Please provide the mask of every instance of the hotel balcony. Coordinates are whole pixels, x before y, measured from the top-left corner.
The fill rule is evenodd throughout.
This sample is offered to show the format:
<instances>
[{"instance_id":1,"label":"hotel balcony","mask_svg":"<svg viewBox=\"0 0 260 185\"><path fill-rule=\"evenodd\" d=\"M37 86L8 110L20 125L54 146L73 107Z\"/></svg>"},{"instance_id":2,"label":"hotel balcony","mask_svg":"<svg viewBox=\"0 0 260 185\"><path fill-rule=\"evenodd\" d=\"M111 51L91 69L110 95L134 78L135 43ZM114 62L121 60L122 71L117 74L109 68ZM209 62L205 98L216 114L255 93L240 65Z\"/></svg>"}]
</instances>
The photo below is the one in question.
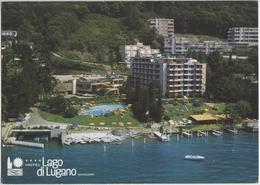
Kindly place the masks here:
<instances>
[{"instance_id":1,"label":"hotel balcony","mask_svg":"<svg viewBox=\"0 0 260 185\"><path fill-rule=\"evenodd\" d=\"M193 84L183 84L183 86L188 87L193 87Z\"/></svg>"},{"instance_id":2,"label":"hotel balcony","mask_svg":"<svg viewBox=\"0 0 260 185\"><path fill-rule=\"evenodd\" d=\"M183 81L182 77L181 79L173 79L174 83L175 82Z\"/></svg>"},{"instance_id":3,"label":"hotel balcony","mask_svg":"<svg viewBox=\"0 0 260 185\"><path fill-rule=\"evenodd\" d=\"M183 68L177 68L169 67L168 70L171 71L183 71L185 69Z\"/></svg>"},{"instance_id":4,"label":"hotel balcony","mask_svg":"<svg viewBox=\"0 0 260 185\"><path fill-rule=\"evenodd\" d=\"M184 85L182 84L176 84L172 86L176 87L182 87Z\"/></svg>"},{"instance_id":5,"label":"hotel balcony","mask_svg":"<svg viewBox=\"0 0 260 185\"><path fill-rule=\"evenodd\" d=\"M181 73L175 73L171 76L182 76L185 74ZM171 75L172 74L169 75L170 77Z\"/></svg>"},{"instance_id":6,"label":"hotel balcony","mask_svg":"<svg viewBox=\"0 0 260 185\"><path fill-rule=\"evenodd\" d=\"M181 89L177 89L179 90L168 90L169 93L182 92L184 91Z\"/></svg>"},{"instance_id":7,"label":"hotel balcony","mask_svg":"<svg viewBox=\"0 0 260 185\"><path fill-rule=\"evenodd\" d=\"M183 81L194 81L194 79L189 79L191 78L187 79L184 78Z\"/></svg>"}]
</instances>

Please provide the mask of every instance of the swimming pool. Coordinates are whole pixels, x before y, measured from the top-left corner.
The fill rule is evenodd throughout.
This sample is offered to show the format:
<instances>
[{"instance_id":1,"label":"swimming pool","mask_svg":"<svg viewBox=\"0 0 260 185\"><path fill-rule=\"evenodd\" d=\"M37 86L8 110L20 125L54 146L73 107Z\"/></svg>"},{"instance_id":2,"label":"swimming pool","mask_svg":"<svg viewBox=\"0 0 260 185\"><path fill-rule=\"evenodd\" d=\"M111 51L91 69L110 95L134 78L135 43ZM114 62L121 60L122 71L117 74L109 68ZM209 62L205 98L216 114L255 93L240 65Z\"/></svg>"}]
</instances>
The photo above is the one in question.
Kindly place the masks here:
<instances>
[{"instance_id":1,"label":"swimming pool","mask_svg":"<svg viewBox=\"0 0 260 185\"><path fill-rule=\"evenodd\" d=\"M119 110L122 109L127 108L127 105L117 104L102 104L104 105L99 105L89 108L91 109L84 110L79 112L79 115L87 115L102 116L107 114L115 110Z\"/></svg>"}]
</instances>

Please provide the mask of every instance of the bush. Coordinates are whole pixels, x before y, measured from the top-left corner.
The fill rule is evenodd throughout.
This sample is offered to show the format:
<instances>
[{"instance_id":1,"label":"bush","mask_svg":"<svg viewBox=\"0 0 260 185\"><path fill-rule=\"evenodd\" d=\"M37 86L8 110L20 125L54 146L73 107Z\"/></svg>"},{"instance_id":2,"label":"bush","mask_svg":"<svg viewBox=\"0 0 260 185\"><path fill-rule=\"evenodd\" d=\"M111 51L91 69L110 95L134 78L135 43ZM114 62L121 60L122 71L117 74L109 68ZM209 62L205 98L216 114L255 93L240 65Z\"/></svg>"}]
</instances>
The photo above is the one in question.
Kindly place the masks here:
<instances>
[{"instance_id":1,"label":"bush","mask_svg":"<svg viewBox=\"0 0 260 185\"><path fill-rule=\"evenodd\" d=\"M63 115L63 117L67 118L71 118L76 116L78 113L77 109L74 108L74 107L70 107L66 109Z\"/></svg>"},{"instance_id":2,"label":"bush","mask_svg":"<svg viewBox=\"0 0 260 185\"><path fill-rule=\"evenodd\" d=\"M203 104L203 100L201 99L193 99L192 102L193 106L198 107L202 106Z\"/></svg>"},{"instance_id":3,"label":"bush","mask_svg":"<svg viewBox=\"0 0 260 185\"><path fill-rule=\"evenodd\" d=\"M164 118L163 119L167 121L169 121L171 119L169 115L164 115Z\"/></svg>"}]
</instances>

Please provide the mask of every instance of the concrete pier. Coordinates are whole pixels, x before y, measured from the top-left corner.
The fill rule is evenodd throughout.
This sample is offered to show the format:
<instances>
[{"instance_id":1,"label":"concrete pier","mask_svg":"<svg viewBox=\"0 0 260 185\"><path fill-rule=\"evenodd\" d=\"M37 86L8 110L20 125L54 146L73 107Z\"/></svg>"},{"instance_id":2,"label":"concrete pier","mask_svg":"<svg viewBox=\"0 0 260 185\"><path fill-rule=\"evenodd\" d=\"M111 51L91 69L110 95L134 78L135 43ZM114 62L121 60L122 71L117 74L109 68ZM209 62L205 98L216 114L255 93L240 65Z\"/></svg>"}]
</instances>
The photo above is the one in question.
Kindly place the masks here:
<instances>
[{"instance_id":1,"label":"concrete pier","mask_svg":"<svg viewBox=\"0 0 260 185\"><path fill-rule=\"evenodd\" d=\"M44 144L40 143L28 142L22 141L18 141L14 140L9 143L15 145L30 147L39 148L44 148Z\"/></svg>"}]
</instances>

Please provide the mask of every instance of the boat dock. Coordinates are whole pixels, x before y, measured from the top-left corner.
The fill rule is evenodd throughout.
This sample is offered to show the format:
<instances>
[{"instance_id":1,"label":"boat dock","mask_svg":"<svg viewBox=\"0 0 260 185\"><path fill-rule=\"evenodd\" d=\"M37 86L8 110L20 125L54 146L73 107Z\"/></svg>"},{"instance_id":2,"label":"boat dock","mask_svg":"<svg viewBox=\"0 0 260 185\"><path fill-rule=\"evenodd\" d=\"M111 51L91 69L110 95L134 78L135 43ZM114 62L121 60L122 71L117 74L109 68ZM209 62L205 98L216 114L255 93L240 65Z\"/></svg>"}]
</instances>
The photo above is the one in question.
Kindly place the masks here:
<instances>
[{"instance_id":1,"label":"boat dock","mask_svg":"<svg viewBox=\"0 0 260 185\"><path fill-rule=\"evenodd\" d=\"M161 140L162 141L169 141L169 137L168 137L165 135L157 131L153 132L155 136Z\"/></svg>"}]
</instances>

